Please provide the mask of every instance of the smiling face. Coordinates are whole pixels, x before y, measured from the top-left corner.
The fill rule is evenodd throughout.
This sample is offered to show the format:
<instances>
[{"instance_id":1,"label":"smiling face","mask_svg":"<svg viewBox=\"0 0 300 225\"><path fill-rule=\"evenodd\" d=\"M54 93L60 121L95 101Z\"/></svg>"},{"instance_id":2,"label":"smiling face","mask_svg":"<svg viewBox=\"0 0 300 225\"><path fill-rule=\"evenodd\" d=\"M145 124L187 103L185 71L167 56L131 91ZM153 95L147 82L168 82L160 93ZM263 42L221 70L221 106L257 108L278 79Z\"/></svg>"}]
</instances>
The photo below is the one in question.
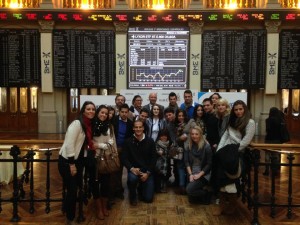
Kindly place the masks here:
<instances>
[{"instance_id":1,"label":"smiling face","mask_svg":"<svg viewBox=\"0 0 300 225\"><path fill-rule=\"evenodd\" d=\"M213 103L212 105L210 101L205 101L203 102L204 110L206 113L209 113L213 111Z\"/></svg>"},{"instance_id":2,"label":"smiling face","mask_svg":"<svg viewBox=\"0 0 300 225\"><path fill-rule=\"evenodd\" d=\"M188 93L184 93L184 100L185 104L190 105L188 104L192 104L193 100L192 94Z\"/></svg>"},{"instance_id":3,"label":"smiling face","mask_svg":"<svg viewBox=\"0 0 300 225\"><path fill-rule=\"evenodd\" d=\"M108 109L106 108L102 108L99 112L97 116L100 121L103 121L107 120L108 116Z\"/></svg>"},{"instance_id":4,"label":"smiling face","mask_svg":"<svg viewBox=\"0 0 300 225\"><path fill-rule=\"evenodd\" d=\"M198 106L197 109L196 113L197 111L197 117L201 118L203 116L204 110L203 112L203 107L202 106Z\"/></svg>"},{"instance_id":5,"label":"smiling face","mask_svg":"<svg viewBox=\"0 0 300 225\"><path fill-rule=\"evenodd\" d=\"M160 110L158 106L153 106L152 112L153 110L153 116L157 117L158 115L159 117Z\"/></svg>"},{"instance_id":6,"label":"smiling face","mask_svg":"<svg viewBox=\"0 0 300 225\"><path fill-rule=\"evenodd\" d=\"M226 111L227 107L228 106L224 103L217 103L217 108L218 112L222 114L223 113Z\"/></svg>"},{"instance_id":7,"label":"smiling face","mask_svg":"<svg viewBox=\"0 0 300 225\"><path fill-rule=\"evenodd\" d=\"M213 104L216 104L219 98L220 97L216 94L213 94L211 97L212 102L213 100Z\"/></svg>"},{"instance_id":8,"label":"smiling face","mask_svg":"<svg viewBox=\"0 0 300 225\"><path fill-rule=\"evenodd\" d=\"M149 95L149 101L151 105L154 105L156 103L157 99L157 94L156 93L152 93L150 94Z\"/></svg>"},{"instance_id":9,"label":"smiling face","mask_svg":"<svg viewBox=\"0 0 300 225\"><path fill-rule=\"evenodd\" d=\"M143 136L144 128L143 122L138 120L134 122L133 130L136 137L137 138L139 138Z\"/></svg>"},{"instance_id":10,"label":"smiling face","mask_svg":"<svg viewBox=\"0 0 300 225\"><path fill-rule=\"evenodd\" d=\"M177 102L177 97L175 96L170 96L169 99L169 104L172 106L176 106Z\"/></svg>"},{"instance_id":11,"label":"smiling face","mask_svg":"<svg viewBox=\"0 0 300 225\"><path fill-rule=\"evenodd\" d=\"M193 128L190 133L191 140L196 143L200 143L199 142L201 139L201 134L199 130Z\"/></svg>"},{"instance_id":12,"label":"smiling face","mask_svg":"<svg viewBox=\"0 0 300 225\"><path fill-rule=\"evenodd\" d=\"M141 108L142 104L142 98L138 97L137 97L134 102L134 104L133 104L135 108Z\"/></svg>"},{"instance_id":13,"label":"smiling face","mask_svg":"<svg viewBox=\"0 0 300 225\"><path fill-rule=\"evenodd\" d=\"M184 118L184 113L183 112L179 112L177 118L178 122L180 123L184 122L185 116Z\"/></svg>"},{"instance_id":14,"label":"smiling face","mask_svg":"<svg viewBox=\"0 0 300 225\"><path fill-rule=\"evenodd\" d=\"M92 104L87 104L85 107L85 109L83 113L83 114L86 118L90 119L94 118L96 109L95 110L95 106Z\"/></svg>"}]
</instances>

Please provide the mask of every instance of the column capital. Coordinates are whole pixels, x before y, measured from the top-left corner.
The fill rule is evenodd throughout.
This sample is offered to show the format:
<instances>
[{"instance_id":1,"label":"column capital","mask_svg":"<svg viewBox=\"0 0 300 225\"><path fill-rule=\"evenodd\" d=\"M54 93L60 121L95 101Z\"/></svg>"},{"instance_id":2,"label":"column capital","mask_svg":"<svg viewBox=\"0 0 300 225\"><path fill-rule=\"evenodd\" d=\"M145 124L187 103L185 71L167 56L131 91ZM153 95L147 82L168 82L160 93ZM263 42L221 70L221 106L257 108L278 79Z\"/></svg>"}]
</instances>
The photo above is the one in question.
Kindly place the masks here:
<instances>
[{"instance_id":1,"label":"column capital","mask_svg":"<svg viewBox=\"0 0 300 225\"><path fill-rule=\"evenodd\" d=\"M268 33L279 33L279 28L281 24L281 21L276 21L266 20L265 23L266 28Z\"/></svg>"},{"instance_id":2,"label":"column capital","mask_svg":"<svg viewBox=\"0 0 300 225\"><path fill-rule=\"evenodd\" d=\"M203 23L202 21L200 22L191 21L187 24L189 25L191 34L202 34L203 32L204 21Z\"/></svg>"},{"instance_id":3,"label":"column capital","mask_svg":"<svg viewBox=\"0 0 300 225\"><path fill-rule=\"evenodd\" d=\"M129 23L130 22L114 22L115 29L117 34L127 34Z\"/></svg>"},{"instance_id":4,"label":"column capital","mask_svg":"<svg viewBox=\"0 0 300 225\"><path fill-rule=\"evenodd\" d=\"M52 33L54 25L55 25L55 22L54 21L50 21L40 20L38 21L40 26L40 28L39 29L41 33Z\"/></svg>"}]
</instances>

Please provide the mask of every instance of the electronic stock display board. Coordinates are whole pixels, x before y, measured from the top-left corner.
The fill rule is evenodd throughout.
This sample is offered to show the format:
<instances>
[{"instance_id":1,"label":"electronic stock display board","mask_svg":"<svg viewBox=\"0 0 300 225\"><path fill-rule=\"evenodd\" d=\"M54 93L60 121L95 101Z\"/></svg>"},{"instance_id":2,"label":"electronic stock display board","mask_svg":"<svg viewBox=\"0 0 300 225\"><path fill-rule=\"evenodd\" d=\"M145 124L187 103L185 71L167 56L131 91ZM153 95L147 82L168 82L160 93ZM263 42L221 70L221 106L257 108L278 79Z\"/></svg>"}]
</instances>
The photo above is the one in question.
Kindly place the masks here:
<instances>
[{"instance_id":1,"label":"electronic stock display board","mask_svg":"<svg viewBox=\"0 0 300 225\"><path fill-rule=\"evenodd\" d=\"M187 88L188 66L189 32L189 28L185 27L177 28L173 27L130 27L128 33L128 89L183 89Z\"/></svg>"},{"instance_id":2,"label":"electronic stock display board","mask_svg":"<svg viewBox=\"0 0 300 225\"><path fill-rule=\"evenodd\" d=\"M291 29L289 30L282 30L280 34L280 47L279 70L279 78L278 87L281 89L300 89L300 29Z\"/></svg>"},{"instance_id":3,"label":"electronic stock display board","mask_svg":"<svg viewBox=\"0 0 300 225\"><path fill-rule=\"evenodd\" d=\"M53 30L53 40L54 52L53 63L54 67L53 71L54 77L54 87L63 88L69 88L74 87L78 88L93 87L102 87L106 88L115 86L115 36L114 31L108 30Z\"/></svg>"},{"instance_id":4,"label":"electronic stock display board","mask_svg":"<svg viewBox=\"0 0 300 225\"><path fill-rule=\"evenodd\" d=\"M267 38L265 30L208 30L203 32L202 53L202 79L201 81L202 89L249 89L256 89L263 88L265 84L266 42Z\"/></svg>"},{"instance_id":5,"label":"electronic stock display board","mask_svg":"<svg viewBox=\"0 0 300 225\"><path fill-rule=\"evenodd\" d=\"M40 34L38 30L32 29L28 30L20 29L0 29L0 87L20 87L24 86L35 85L39 86L41 82L41 76L40 53Z\"/></svg>"}]
</instances>

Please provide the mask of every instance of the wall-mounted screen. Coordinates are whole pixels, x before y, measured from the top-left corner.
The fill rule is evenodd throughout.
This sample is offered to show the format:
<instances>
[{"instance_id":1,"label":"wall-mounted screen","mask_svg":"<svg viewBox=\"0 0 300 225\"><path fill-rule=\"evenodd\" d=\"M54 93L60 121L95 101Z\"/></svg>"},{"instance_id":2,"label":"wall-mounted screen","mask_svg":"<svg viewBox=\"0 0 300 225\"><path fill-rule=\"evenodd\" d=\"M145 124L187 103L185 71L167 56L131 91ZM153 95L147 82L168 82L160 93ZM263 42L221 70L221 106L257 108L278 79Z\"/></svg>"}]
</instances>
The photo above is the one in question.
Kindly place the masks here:
<instances>
[{"instance_id":1,"label":"wall-mounted screen","mask_svg":"<svg viewBox=\"0 0 300 225\"><path fill-rule=\"evenodd\" d=\"M128 34L128 89L187 89L188 66L189 30L188 28L175 28L170 27L166 28L160 27L161 28L153 27L130 27Z\"/></svg>"},{"instance_id":2,"label":"wall-mounted screen","mask_svg":"<svg viewBox=\"0 0 300 225\"><path fill-rule=\"evenodd\" d=\"M279 69L279 77L278 88L283 89L300 89L300 79L299 75L300 71L300 29L294 29L292 30L282 30L280 34L280 46Z\"/></svg>"}]
</instances>

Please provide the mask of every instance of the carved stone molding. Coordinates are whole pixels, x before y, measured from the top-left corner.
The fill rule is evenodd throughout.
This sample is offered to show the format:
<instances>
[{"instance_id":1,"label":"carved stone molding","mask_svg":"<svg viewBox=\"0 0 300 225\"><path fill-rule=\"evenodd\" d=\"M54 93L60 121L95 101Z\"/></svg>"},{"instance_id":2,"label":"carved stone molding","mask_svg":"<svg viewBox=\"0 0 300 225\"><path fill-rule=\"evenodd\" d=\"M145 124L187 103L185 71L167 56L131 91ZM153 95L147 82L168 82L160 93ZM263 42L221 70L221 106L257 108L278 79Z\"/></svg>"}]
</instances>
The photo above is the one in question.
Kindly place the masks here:
<instances>
[{"instance_id":1,"label":"carved stone molding","mask_svg":"<svg viewBox=\"0 0 300 225\"><path fill-rule=\"evenodd\" d=\"M202 34L203 30L204 22L200 22L190 21L188 24L190 28L190 33L193 34Z\"/></svg>"},{"instance_id":2,"label":"carved stone molding","mask_svg":"<svg viewBox=\"0 0 300 225\"><path fill-rule=\"evenodd\" d=\"M40 29L39 29L41 33L52 33L53 28L55 23L56 22L52 21L39 20Z\"/></svg>"},{"instance_id":3,"label":"carved stone molding","mask_svg":"<svg viewBox=\"0 0 300 225\"><path fill-rule=\"evenodd\" d=\"M281 21L273 21L267 20L266 22L265 20L265 25L268 33L277 33L279 32L279 28L281 24Z\"/></svg>"},{"instance_id":4,"label":"carved stone molding","mask_svg":"<svg viewBox=\"0 0 300 225\"><path fill-rule=\"evenodd\" d=\"M116 33L121 34L127 34L129 23L130 22L114 22L114 26L115 26Z\"/></svg>"}]
</instances>

